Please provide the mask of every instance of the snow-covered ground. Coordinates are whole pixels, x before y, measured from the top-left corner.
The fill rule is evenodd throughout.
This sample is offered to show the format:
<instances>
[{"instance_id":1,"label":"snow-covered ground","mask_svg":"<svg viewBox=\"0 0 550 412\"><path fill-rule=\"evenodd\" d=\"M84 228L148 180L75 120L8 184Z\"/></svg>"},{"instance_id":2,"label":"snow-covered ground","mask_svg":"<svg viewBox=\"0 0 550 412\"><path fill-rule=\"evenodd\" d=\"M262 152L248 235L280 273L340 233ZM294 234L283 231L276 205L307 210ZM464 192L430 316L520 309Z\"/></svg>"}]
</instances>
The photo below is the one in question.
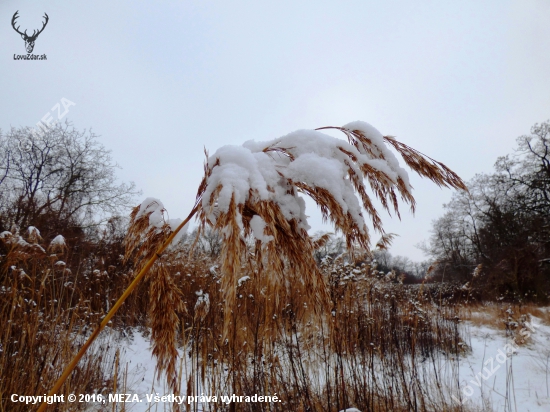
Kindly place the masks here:
<instances>
[{"instance_id":1,"label":"snow-covered ground","mask_svg":"<svg viewBox=\"0 0 550 412\"><path fill-rule=\"evenodd\" d=\"M449 392L449 398L454 402L464 404L466 410L530 412L550 412L550 326L544 325L540 319L532 316L532 321L526 325L518 325L518 329L525 338L525 342L519 345L514 344L506 335L505 331L485 326L478 326L468 322L464 323L462 333L471 350L465 355L460 357L458 365L445 365L443 369L449 373L458 372L458 376L448 377L448 381L460 381L460 393L455 389ZM154 376L155 362L151 354L149 340L135 330L123 354L124 364L128 365L126 393L137 394L142 401L126 404L127 411L135 412L156 411L170 411L171 403L153 402L149 403L146 396L170 394L163 381L157 381ZM181 387L185 388L185 379Z\"/></svg>"},{"instance_id":2,"label":"snow-covered ground","mask_svg":"<svg viewBox=\"0 0 550 412\"><path fill-rule=\"evenodd\" d=\"M172 392L166 387L165 379L156 380L155 371L156 362L152 355L152 351L149 339L142 333L136 329L126 341L128 345L122 354L122 359L125 365L127 364L128 370L125 374L127 377L126 390L119 390L118 393L127 393L132 395L137 394L141 402L131 402L125 404L127 410L133 412L152 412L171 411L171 404L166 402L148 402L147 395L168 395ZM182 354L180 350L180 360Z\"/></svg>"},{"instance_id":3,"label":"snow-covered ground","mask_svg":"<svg viewBox=\"0 0 550 412\"><path fill-rule=\"evenodd\" d=\"M528 326L523 328L519 325L521 335L525 337L525 343L516 346L502 330L497 330L484 326L476 326L466 323L464 334L470 341L471 353L460 359L459 376L462 397L454 396L466 405L489 406L495 411L542 412L550 412L550 326L544 325L540 319L532 316L532 321ZM513 354L507 357L506 353L513 350Z\"/></svg>"}]
</instances>

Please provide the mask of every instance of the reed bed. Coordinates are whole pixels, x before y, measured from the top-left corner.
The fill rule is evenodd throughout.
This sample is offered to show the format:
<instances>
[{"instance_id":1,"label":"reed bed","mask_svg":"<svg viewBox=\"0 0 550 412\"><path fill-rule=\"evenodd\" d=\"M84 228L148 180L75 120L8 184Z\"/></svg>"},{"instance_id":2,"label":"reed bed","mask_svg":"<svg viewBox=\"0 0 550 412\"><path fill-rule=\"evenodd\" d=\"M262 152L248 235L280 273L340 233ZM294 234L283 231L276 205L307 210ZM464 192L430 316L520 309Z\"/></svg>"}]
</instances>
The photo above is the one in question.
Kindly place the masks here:
<instances>
[{"instance_id":1,"label":"reed bed","mask_svg":"<svg viewBox=\"0 0 550 412\"><path fill-rule=\"evenodd\" d=\"M126 258L135 260L136 279L141 279L148 269L153 354L158 358L158 374L166 373L170 387L177 392L176 354L178 332L191 348L192 369L187 382L186 395L199 395L198 390L206 386L210 392L224 391L228 394L282 393L281 408L309 411L340 408L359 403L370 410L427 410L436 403L419 384L416 357L426 358L437 349L456 356L459 342L456 321L446 321L447 311L440 308L428 317L419 300L399 301L391 290L380 294L377 280L373 280L368 266L353 270L340 279L337 268L318 266L314 252L327 238L313 239L307 233L308 226L302 193L317 202L324 218L343 234L349 255L346 264L355 261L356 251L368 254L371 238L363 213L363 209L381 238L377 246L388 247L393 236L384 232L379 214L367 192L366 181L384 210L400 215L398 197L414 211L415 204L407 174L387 147L394 148L413 171L441 186L465 189L463 181L447 167L363 122L354 122L342 127L327 127L311 131L300 131L266 142L246 142L242 147L224 146L207 158L193 209L186 221L195 214L199 222L198 236L208 230L218 234L221 240L218 268L196 293L194 306L189 303L189 283L178 283L177 256L175 262L172 241L184 224L169 220L161 201L149 198L132 211L126 244ZM348 142L320 133L321 129L334 129L343 132ZM374 359L383 370L379 376L374 372ZM179 317L186 319L180 327L173 321ZM351 370L358 379L349 384ZM312 376L325 376L312 382Z\"/></svg>"},{"instance_id":2,"label":"reed bed","mask_svg":"<svg viewBox=\"0 0 550 412\"><path fill-rule=\"evenodd\" d=\"M265 285L254 281L256 267L242 266L235 294L236 304L230 313L226 313L219 262L206 254L198 253L192 248L193 240L189 239L187 245L161 258L163 266L169 269L174 287L180 291L185 306L172 330L177 334L176 346L184 349L186 358L181 361L181 392L190 395L232 395L277 394L283 402L276 404L232 404L212 403L201 407L214 411L338 411L352 406L364 411L449 411L462 410L449 398L456 385L454 371L459 354L468 349L459 332L458 306L448 302L442 305L429 291L400 284L397 275L379 273L374 262L362 260L357 262L344 255L336 259L325 258L319 268L328 285L330 312L321 315L309 309L299 290L288 287L286 301L280 302L281 310L274 315L269 295L265 293ZM231 326L229 336L224 337L223 330L228 321ZM188 410L198 411L198 405L191 405Z\"/></svg>"},{"instance_id":3,"label":"reed bed","mask_svg":"<svg viewBox=\"0 0 550 412\"><path fill-rule=\"evenodd\" d=\"M440 186L465 189L463 181L443 164L359 121L340 127L327 127L311 131L300 131L266 142L247 142L242 146L224 146L207 159L193 209L184 222L169 219L160 200L149 198L132 211L122 264L134 269L129 273L115 273L135 278L114 305L111 296L117 292L114 272L104 284L111 285L91 300L87 292L76 300L90 303L97 310L108 312L48 393L58 392L83 354L119 308L124 306L127 317L138 311L140 323L143 309L135 306L136 299L148 309L147 320L159 376L165 375L170 389L177 394L184 372L178 371L177 347L185 347L192 362L185 374L187 395L196 395L206 387L211 394L279 394L283 402L269 406L268 410L331 411L353 406L373 411L426 410L454 410L447 402L439 379L433 380L437 389L427 389L429 374L420 372L430 358L436 372L440 356L457 356L462 347L457 328L458 318L451 308L405 292L388 273L382 280L373 265L355 259L370 250L371 236L365 220L382 236L377 247L388 247L393 236L383 231L380 215L367 191L367 183L385 211L400 215L398 198L414 212L415 202L407 174L389 148L393 148L413 171ZM333 262L326 260L319 266L315 252L327 238L313 239L309 236L303 194L315 200L325 220L330 221L345 239L348 255ZM208 258L195 250L196 244L177 245L181 230L194 215L199 223L197 238L210 230L221 238L219 258L205 271ZM347 142L319 132L325 129L339 130L346 136ZM133 304L122 305L142 278ZM239 410L266 410L250 403ZM191 267L195 261L202 262L193 273ZM225 410L219 403L212 409ZM233 403L228 410L237 410Z\"/></svg>"},{"instance_id":4,"label":"reed bed","mask_svg":"<svg viewBox=\"0 0 550 412\"><path fill-rule=\"evenodd\" d=\"M66 261L71 260L66 243L54 244L47 248L40 245L41 240L34 228L25 238L16 231L2 233L2 241L5 253L0 258L0 322L3 326L0 331L0 411L28 411L34 408L28 405L11 402L10 396L14 394L34 396L46 394L60 372L74 355L94 324L99 321L106 303L106 293L96 280L102 278L100 270L81 273L68 268ZM116 333L104 335L88 353L71 376L68 383L59 394L80 393L101 393L113 387L113 368L116 356ZM86 404L68 404L58 403L56 411L82 410Z\"/></svg>"},{"instance_id":5,"label":"reed bed","mask_svg":"<svg viewBox=\"0 0 550 412\"><path fill-rule=\"evenodd\" d=\"M288 282L278 311L273 312L271 297L258 277L256 265L242 265L235 289L235 306L227 314L219 257L207 247L198 247L199 241L194 233L183 238L181 243L164 253L135 295L126 302L112 328L117 331L131 327L147 327L157 351L170 365L160 365L159 371L169 370L169 386L173 391L190 395L277 394L283 402L276 404L217 404L201 405L208 411L337 411L353 406L362 411L445 411L466 410L453 403L449 395L456 389L454 368L467 347L460 335L459 318L473 318L467 308L456 302L460 289L401 285L397 273L381 273L371 259L358 253L322 258L318 269L327 287L329 311L320 314L309 309L301 291ZM8 249L3 258L1 314L5 326L0 335L2 350L0 354L2 411L26 411L29 407L12 403L5 394L44 394L112 303L115 289L122 289L132 274L122 266L115 268L102 258L91 256L81 262L79 270L71 271L64 262L71 261L70 248L48 249L28 238L26 242L4 242ZM117 351L121 344L115 332L103 336L79 364L60 393L113 393L117 388L132 391ZM245 241L246 253L254 253L254 240ZM172 350L184 350L186 359L177 359ZM224 338L223 329L228 322L230 334ZM158 296L163 297L162 306L154 306ZM111 406L95 406L96 410L110 410ZM170 296L180 305L169 306ZM495 308L500 317L508 312ZM317 239L314 244L321 248L322 239ZM133 265L140 259L130 256ZM191 405L188 410L198 410L197 405Z\"/></svg>"}]
</instances>

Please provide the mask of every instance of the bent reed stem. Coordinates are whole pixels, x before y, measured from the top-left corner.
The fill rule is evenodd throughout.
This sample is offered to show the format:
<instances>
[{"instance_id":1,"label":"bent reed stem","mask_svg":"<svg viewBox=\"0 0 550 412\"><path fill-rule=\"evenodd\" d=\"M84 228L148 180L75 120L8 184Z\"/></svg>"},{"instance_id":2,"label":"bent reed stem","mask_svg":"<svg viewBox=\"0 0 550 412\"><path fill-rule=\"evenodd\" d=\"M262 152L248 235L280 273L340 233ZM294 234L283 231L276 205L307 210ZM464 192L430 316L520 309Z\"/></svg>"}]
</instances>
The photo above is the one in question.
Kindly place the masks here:
<instances>
[{"instance_id":1,"label":"bent reed stem","mask_svg":"<svg viewBox=\"0 0 550 412\"><path fill-rule=\"evenodd\" d=\"M158 258L169 245L180 230L186 225L199 209L199 203L198 201L188 216L172 233L146 264L130 284L101 322L94 331L58 379L52 389L48 393L48 397L56 394L93 342L125 301ZM43 401L37 412L44 412L48 406L47 402Z\"/></svg>"}]
</instances>

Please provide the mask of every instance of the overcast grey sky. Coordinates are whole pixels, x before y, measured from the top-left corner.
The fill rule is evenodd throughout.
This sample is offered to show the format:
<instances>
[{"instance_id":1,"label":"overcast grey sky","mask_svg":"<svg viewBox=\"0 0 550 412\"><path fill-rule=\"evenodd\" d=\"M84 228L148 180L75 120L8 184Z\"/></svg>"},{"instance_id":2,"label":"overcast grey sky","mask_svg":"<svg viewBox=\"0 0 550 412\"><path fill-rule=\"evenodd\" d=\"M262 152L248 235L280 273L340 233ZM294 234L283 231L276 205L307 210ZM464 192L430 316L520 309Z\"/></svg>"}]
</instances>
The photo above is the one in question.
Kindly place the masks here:
<instances>
[{"instance_id":1,"label":"overcast grey sky","mask_svg":"<svg viewBox=\"0 0 550 412\"><path fill-rule=\"evenodd\" d=\"M92 128L122 168L119 178L134 181L146 196L159 197L173 217L184 218L191 209L203 169L203 146L212 153L221 145L274 138L297 129L343 124L360 119L449 166L466 180L481 172L490 172L497 157L512 151L517 136L528 133L532 124L550 119L550 0L373 1L121 1L1 1L0 6L0 128L33 126L64 97L74 102L67 117L78 129ZM401 221L384 217L386 230L399 234L391 251L420 261L424 256L414 245L429 237L430 222L442 214L442 204L450 200L451 190L442 190L410 173L418 205L415 217L404 211ZM17 9L21 28L40 28L44 11L49 14L49 24L36 41L34 54L47 54L47 61L14 61L13 54L25 54L24 42L9 24ZM320 214L310 205L308 212L314 230L321 229Z\"/></svg>"}]
</instances>

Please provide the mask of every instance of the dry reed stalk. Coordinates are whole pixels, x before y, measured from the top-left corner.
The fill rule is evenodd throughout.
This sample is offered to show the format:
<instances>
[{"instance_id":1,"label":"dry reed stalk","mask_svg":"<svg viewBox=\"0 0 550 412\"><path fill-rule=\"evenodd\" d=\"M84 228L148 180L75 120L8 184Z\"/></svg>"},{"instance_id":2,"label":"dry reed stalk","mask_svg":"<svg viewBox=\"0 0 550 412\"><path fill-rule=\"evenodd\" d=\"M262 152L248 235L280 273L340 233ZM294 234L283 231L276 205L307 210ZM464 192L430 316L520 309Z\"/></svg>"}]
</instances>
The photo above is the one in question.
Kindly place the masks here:
<instances>
[{"instance_id":1,"label":"dry reed stalk","mask_svg":"<svg viewBox=\"0 0 550 412\"><path fill-rule=\"evenodd\" d=\"M118 377L119 357L119 349L117 348L115 359L115 368L113 382L113 393L117 393L117 383ZM112 408L112 412L116 412L116 403L113 403Z\"/></svg>"},{"instance_id":2,"label":"dry reed stalk","mask_svg":"<svg viewBox=\"0 0 550 412\"><path fill-rule=\"evenodd\" d=\"M157 359L157 379L160 379L162 371L166 374L166 378L172 393L179 394L177 370L177 327L179 319L178 314L184 311L181 292L175 284L165 265L159 264L153 269L150 294L151 339L153 344L153 354Z\"/></svg>"},{"instance_id":3,"label":"dry reed stalk","mask_svg":"<svg viewBox=\"0 0 550 412\"><path fill-rule=\"evenodd\" d=\"M32 233L24 240L15 231L8 236L5 232L1 237L8 248L6 255L0 258L0 323L7 326L0 331L0 381L0 394L14 393L27 394L29 390L42 393L55 379L55 370L68 363L77 351L73 336L84 334L83 327L87 324L86 313L91 310L89 305L82 301L78 307L73 298L76 288L71 285L62 288L70 278L72 284L75 278L61 259L65 260L67 249L50 250L49 256L43 253L27 253L26 257L21 252L25 249L32 251L44 249L37 242L41 241L40 237ZM95 351L84 359L80 367L66 386L66 393L82 393L86 388L103 387L105 373L109 368L109 360L112 355L112 350L104 350L99 353ZM9 397L0 396L0 410L28 411L25 405L12 404L8 407ZM66 411L67 407L60 405L60 411ZM16 265L6 266L7 261Z\"/></svg>"},{"instance_id":4,"label":"dry reed stalk","mask_svg":"<svg viewBox=\"0 0 550 412\"><path fill-rule=\"evenodd\" d=\"M237 291L241 274L248 269L257 285L259 297L267 305L262 312L262 327L270 343L276 335L288 330L277 319L282 316L306 319L328 313L331 302L327 283L314 259L315 241L308 236L303 219L283 209L283 202L276 196L290 197L303 206L302 193L310 196L320 208L324 219L332 222L344 235L349 252L353 254L356 247L367 253L370 245L370 236L362 214L354 208L354 213L330 190L304 178L292 178L291 166L301 153L292 145L284 146L281 140L275 140L260 150L263 156L285 160L274 169L279 181L260 189L249 186L248 194L237 198L232 187L227 188L211 177L220 174L226 160L216 156L209 158L204 167L204 177L199 187L194 208L186 220L174 232L168 224L152 226L148 214L137 208L132 213L132 222L126 242L126 258L134 256L139 273L63 373L49 394L56 393L84 353L146 273L165 250L182 227L196 212L200 223L199 234L208 226L222 234L221 264L223 299L223 340L231 338L230 354L236 354L236 338L242 333L236 328ZM397 193L414 211L415 201L399 167L395 165L383 143L388 143L400 153L411 169L439 185L462 189L466 188L461 179L444 165L387 136L377 143L374 135L369 137L367 132L347 128L328 127L320 129L338 129L346 134L349 143L335 143L334 159L346 166L347 177L342 178L342 184L353 192L352 197L358 195L373 224L374 229L383 235L379 244L383 247L391 241L391 235L385 234L380 217L367 192L364 181L366 180L386 211L392 210L399 216ZM177 304L181 299L161 264L151 276L153 310L151 311L156 353L159 359L159 370L168 371L171 386L175 386L175 324L167 320L177 319L176 311L184 308ZM256 236L254 253L250 253L245 240ZM300 308L288 309L291 301L298 297L300 301ZM245 366L237 364L233 374L240 373ZM224 189L224 206L217 207ZM47 405L43 403L38 411L42 412ZM257 233L260 221L263 233ZM227 201L227 189L232 193ZM239 389L234 378L234 390Z\"/></svg>"},{"instance_id":5,"label":"dry reed stalk","mask_svg":"<svg viewBox=\"0 0 550 412\"><path fill-rule=\"evenodd\" d=\"M218 199L224 188L221 184L213 188L210 180L217 168L225 166L223 157L207 157L204 176L198 195L203 198L198 214L202 231L207 225L222 234L224 242L221 255L225 304L224 338L229 336L230 314L235 304L237 281L244 265L251 265L257 268L255 278L272 302L270 317L276 316L281 308L281 302L286 302L290 290L301 295L310 309L317 313L325 312L329 306L326 284L313 257L315 243L308 235L298 218L285 216L277 199L263 199L257 189L251 189L243 202L237 203L234 193L225 211L218 207ZM325 127L316 130L336 129L345 133L351 146L337 145L337 149L343 154L349 180L371 219L374 229L382 234L378 247L388 247L393 235L384 232L379 214L367 193L364 182L365 178L388 214L392 208L399 217L397 192L405 203L409 203L414 213L415 201L410 191L411 187L399 176L393 178L381 168L375 168L370 160L381 160L389 162L383 149L362 131L338 127ZM305 181L294 181L285 174L285 167L279 167L276 172L281 176L279 184L287 195L295 197L301 192L312 198L320 208L324 220L329 220L344 234L348 250L351 254L358 247L363 251L369 251L370 239L365 223L360 224L350 211L345 211L340 203L330 191L323 187L312 185ZM385 136L384 140L398 151L411 169L439 185L465 190L466 186L458 176L444 165L397 141L393 137ZM266 242L257 240L254 254L247 253L244 239L253 235L251 220L258 216L265 225L262 236L272 239ZM295 147L283 147L275 140L261 151L271 156L281 156L287 159L289 169L299 154ZM278 188L267 186L267 192L276 193ZM211 193L208 198L204 197L205 192ZM368 155L368 162L363 155Z\"/></svg>"},{"instance_id":6,"label":"dry reed stalk","mask_svg":"<svg viewBox=\"0 0 550 412\"><path fill-rule=\"evenodd\" d=\"M106 315L73 359L65 369L53 387L48 393L49 396L56 394L93 342L105 327L127 298L132 292L155 262L170 244L180 230L188 223L198 210L198 205L196 205L186 219L174 230L144 265L140 271L128 287ZM43 402L36 412L44 412L48 406L47 402Z\"/></svg>"}]
</instances>

